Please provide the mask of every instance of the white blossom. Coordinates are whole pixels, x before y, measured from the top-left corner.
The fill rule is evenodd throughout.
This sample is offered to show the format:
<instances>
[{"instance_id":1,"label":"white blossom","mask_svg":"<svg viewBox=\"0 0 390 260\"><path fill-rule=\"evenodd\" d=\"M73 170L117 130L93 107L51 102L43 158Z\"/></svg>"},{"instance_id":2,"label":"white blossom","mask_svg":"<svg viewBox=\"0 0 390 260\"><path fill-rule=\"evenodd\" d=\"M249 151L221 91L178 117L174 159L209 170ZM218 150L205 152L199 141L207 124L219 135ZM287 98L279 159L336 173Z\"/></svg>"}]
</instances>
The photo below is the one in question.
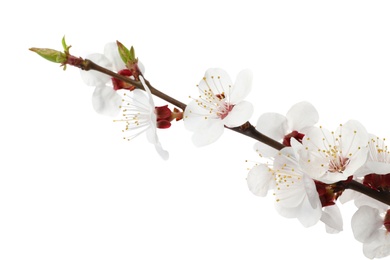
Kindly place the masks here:
<instances>
[{"instance_id":1,"label":"white blossom","mask_svg":"<svg viewBox=\"0 0 390 260\"><path fill-rule=\"evenodd\" d=\"M365 164L367 160L368 150L367 146L368 142L368 135L363 125L356 121L351 120L346 123L339 126L335 132L331 132L321 127L311 127L307 132L302 142L302 148L299 152L300 156L300 166L314 179L326 183L333 183L346 180L356 172L361 167Z\"/></svg>"},{"instance_id":2,"label":"white blossom","mask_svg":"<svg viewBox=\"0 0 390 260\"><path fill-rule=\"evenodd\" d=\"M262 114L259 118L256 125L256 129L261 133L279 142L283 142L284 138L287 137L288 138L295 137L294 134L303 136L307 128L313 126L318 122L319 118L318 112L312 104L306 101L302 101L292 106L286 114L286 116L276 113L271 112ZM276 152L274 148L267 146L259 142L255 144L255 149L259 151L264 156L269 156Z\"/></svg>"},{"instance_id":3,"label":"white blossom","mask_svg":"<svg viewBox=\"0 0 390 260\"><path fill-rule=\"evenodd\" d=\"M167 160L169 157L169 153L163 149L157 135L157 118L155 112L155 106L150 90L142 77L139 78L145 89L145 91L138 89L128 92L124 94L122 109L123 114L122 115L123 118L119 120L114 120L117 122L125 122L125 129L122 131L130 134L126 137L123 139L131 140L141 134L145 132L148 140L150 143L154 144L156 150L163 159Z\"/></svg>"},{"instance_id":4,"label":"white blossom","mask_svg":"<svg viewBox=\"0 0 390 260\"><path fill-rule=\"evenodd\" d=\"M292 148L286 147L275 155L273 165L269 166L262 164L254 167L248 174L247 180L249 189L255 194L261 196L265 196L270 188L274 190L273 194L275 197L275 207L279 214L288 218L297 218L303 226L308 227L314 225L320 220L322 213L322 209L321 202L318 195L314 181L306 174L301 170L296 156Z\"/></svg>"},{"instance_id":5,"label":"white blossom","mask_svg":"<svg viewBox=\"0 0 390 260\"><path fill-rule=\"evenodd\" d=\"M92 105L96 112L104 115L115 116L119 113L121 101L122 100L121 95L114 90L111 78L112 77L98 71L90 70L88 71L80 70L80 73L83 80L87 85L95 87L92 97ZM86 58L99 65L111 71L118 72L126 68L126 67L119 54L116 42L106 43L104 50L104 54L96 53L88 55ZM144 68L140 62L138 66L143 73Z\"/></svg>"},{"instance_id":6,"label":"white blossom","mask_svg":"<svg viewBox=\"0 0 390 260\"><path fill-rule=\"evenodd\" d=\"M216 141L222 134L225 127L236 127L241 125L248 121L253 112L253 106L248 102L243 100L250 91L252 82L252 73L248 70L241 71L237 77L234 86L228 74L223 69L208 69L198 86L199 92L199 96L191 101L186 108L184 112L184 123L187 129L194 132L192 140L196 146L203 146Z\"/></svg>"},{"instance_id":7,"label":"white blossom","mask_svg":"<svg viewBox=\"0 0 390 260\"><path fill-rule=\"evenodd\" d=\"M371 259L374 258L380 258L385 257L390 255L390 236L389 231L390 227L389 218L390 220L389 214L390 210L386 207L371 207L366 205L362 205L356 212L353 216L351 222L353 234L358 241L363 243L363 252L365 256Z\"/></svg>"},{"instance_id":8,"label":"white blossom","mask_svg":"<svg viewBox=\"0 0 390 260\"><path fill-rule=\"evenodd\" d=\"M368 150L368 159L364 166L357 171L355 175L358 176L362 176L373 173L378 174L386 174L390 173L390 151L385 143L385 139L380 138L372 134L369 135Z\"/></svg>"}]
</instances>

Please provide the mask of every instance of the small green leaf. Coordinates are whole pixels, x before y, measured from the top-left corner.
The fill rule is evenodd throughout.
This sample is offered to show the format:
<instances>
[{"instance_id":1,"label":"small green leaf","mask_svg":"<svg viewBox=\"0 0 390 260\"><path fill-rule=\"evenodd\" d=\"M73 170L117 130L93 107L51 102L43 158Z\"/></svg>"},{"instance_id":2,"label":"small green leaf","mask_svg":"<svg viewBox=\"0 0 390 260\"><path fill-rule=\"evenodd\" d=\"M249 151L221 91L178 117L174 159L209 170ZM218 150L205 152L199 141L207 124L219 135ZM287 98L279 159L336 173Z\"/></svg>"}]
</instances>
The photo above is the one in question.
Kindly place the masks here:
<instances>
[{"instance_id":1,"label":"small green leaf","mask_svg":"<svg viewBox=\"0 0 390 260\"><path fill-rule=\"evenodd\" d=\"M131 59L130 58L130 52L123 44L118 41L117 40L118 51L120 55L121 58L126 65Z\"/></svg>"},{"instance_id":2,"label":"small green leaf","mask_svg":"<svg viewBox=\"0 0 390 260\"><path fill-rule=\"evenodd\" d=\"M135 59L135 51L132 45L131 47L129 55L130 53L130 57L129 57L131 61L133 61L134 63Z\"/></svg>"},{"instance_id":3,"label":"small green leaf","mask_svg":"<svg viewBox=\"0 0 390 260\"><path fill-rule=\"evenodd\" d=\"M68 47L65 40L65 36L63 36L62 41L62 45L64 50L67 50Z\"/></svg>"},{"instance_id":4,"label":"small green leaf","mask_svg":"<svg viewBox=\"0 0 390 260\"><path fill-rule=\"evenodd\" d=\"M31 48L28 50L30 50L36 53L42 57L52 62L57 63L65 63L67 60L67 58L65 54L61 52L52 49L42 48Z\"/></svg>"}]
</instances>

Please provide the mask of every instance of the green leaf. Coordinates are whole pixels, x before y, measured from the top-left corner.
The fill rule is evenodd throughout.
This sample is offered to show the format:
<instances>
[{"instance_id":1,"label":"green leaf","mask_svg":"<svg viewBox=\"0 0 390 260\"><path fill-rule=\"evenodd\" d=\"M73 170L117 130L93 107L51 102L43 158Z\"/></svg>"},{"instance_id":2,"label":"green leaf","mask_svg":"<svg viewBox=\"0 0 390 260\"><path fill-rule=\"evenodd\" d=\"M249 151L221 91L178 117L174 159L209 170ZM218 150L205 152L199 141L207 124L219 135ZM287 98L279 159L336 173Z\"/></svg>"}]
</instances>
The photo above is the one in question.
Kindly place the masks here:
<instances>
[{"instance_id":1,"label":"green leaf","mask_svg":"<svg viewBox=\"0 0 390 260\"><path fill-rule=\"evenodd\" d=\"M68 47L65 40L65 36L63 36L62 41L62 45L64 50L66 51Z\"/></svg>"},{"instance_id":2,"label":"green leaf","mask_svg":"<svg viewBox=\"0 0 390 260\"><path fill-rule=\"evenodd\" d=\"M52 49L42 48L31 48L28 50L30 50L36 53L42 57L52 62L57 63L66 63L67 59L66 54Z\"/></svg>"},{"instance_id":3,"label":"green leaf","mask_svg":"<svg viewBox=\"0 0 390 260\"><path fill-rule=\"evenodd\" d=\"M130 53L130 58L129 56L130 60L134 62L136 60L135 57L135 51L132 45L131 47L129 55Z\"/></svg>"},{"instance_id":4,"label":"green leaf","mask_svg":"<svg viewBox=\"0 0 390 260\"><path fill-rule=\"evenodd\" d=\"M120 55L121 58L126 65L131 59L130 56L131 56L130 52L123 44L118 41L117 40L118 51Z\"/></svg>"}]
</instances>

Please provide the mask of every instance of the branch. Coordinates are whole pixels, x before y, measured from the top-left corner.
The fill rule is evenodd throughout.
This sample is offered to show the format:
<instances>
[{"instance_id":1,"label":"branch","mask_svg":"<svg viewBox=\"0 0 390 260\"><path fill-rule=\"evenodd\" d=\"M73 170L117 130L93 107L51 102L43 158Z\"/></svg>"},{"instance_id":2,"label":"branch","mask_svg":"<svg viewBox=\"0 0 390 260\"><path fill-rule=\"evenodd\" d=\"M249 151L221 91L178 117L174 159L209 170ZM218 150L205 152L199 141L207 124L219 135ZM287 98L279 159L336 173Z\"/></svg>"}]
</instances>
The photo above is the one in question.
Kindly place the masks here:
<instances>
[{"instance_id":1,"label":"branch","mask_svg":"<svg viewBox=\"0 0 390 260\"><path fill-rule=\"evenodd\" d=\"M142 89L144 89L141 82L134 80L124 76L118 74L112 71L98 65L90 60L86 59L85 59L83 63L78 66L79 68L87 71L90 70L95 70L130 84L137 88ZM175 99L156 89L150 84L150 82L145 79L145 82L149 88L152 94L184 110L186 106L185 104Z\"/></svg>"},{"instance_id":2,"label":"branch","mask_svg":"<svg viewBox=\"0 0 390 260\"><path fill-rule=\"evenodd\" d=\"M384 203L390 206L390 192L384 191L377 191L368 187L363 184L353 180L352 181L347 183L344 185L345 189L349 189L365 194L365 195Z\"/></svg>"},{"instance_id":3,"label":"branch","mask_svg":"<svg viewBox=\"0 0 390 260\"><path fill-rule=\"evenodd\" d=\"M265 144L277 150L281 150L286 146L272 139L256 130L256 128L249 122L247 122L242 125L237 127L230 128L226 127L227 128L238 133L245 135ZM137 88L144 89L140 82L118 74L112 71L100 66L88 59L83 60L78 58L74 60L79 61L72 64L70 64L84 70L95 70L130 84ZM343 188L354 190L386 204L390 206L390 192L382 191L377 191L370 188L356 181L352 180L352 181L343 183ZM187 105L175 99L156 89L151 85L149 81L145 80L145 82L150 89L152 94L184 110Z\"/></svg>"},{"instance_id":4,"label":"branch","mask_svg":"<svg viewBox=\"0 0 390 260\"><path fill-rule=\"evenodd\" d=\"M247 122L242 125L238 127L228 128L229 129L247 136L252 138L265 144L277 150L281 150L285 147L284 145L265 135L256 130L256 128L249 122Z\"/></svg>"}]
</instances>

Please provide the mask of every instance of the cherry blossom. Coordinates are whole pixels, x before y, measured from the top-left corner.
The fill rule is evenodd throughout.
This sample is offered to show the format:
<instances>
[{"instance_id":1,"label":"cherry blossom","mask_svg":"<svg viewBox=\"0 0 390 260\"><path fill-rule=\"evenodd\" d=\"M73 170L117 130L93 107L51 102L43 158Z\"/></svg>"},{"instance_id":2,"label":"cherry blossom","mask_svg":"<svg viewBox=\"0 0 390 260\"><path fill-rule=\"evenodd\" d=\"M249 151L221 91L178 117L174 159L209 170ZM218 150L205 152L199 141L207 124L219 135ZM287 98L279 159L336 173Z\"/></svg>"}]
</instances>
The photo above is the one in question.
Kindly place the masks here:
<instances>
[{"instance_id":1,"label":"cherry blossom","mask_svg":"<svg viewBox=\"0 0 390 260\"><path fill-rule=\"evenodd\" d=\"M390 238L389 234L390 230L390 209L386 206L378 207L374 207L363 205L356 212L353 216L351 221L353 234L358 241L363 243L363 252L365 256L371 259L374 258L380 258L385 257L390 255Z\"/></svg>"},{"instance_id":2,"label":"cherry blossom","mask_svg":"<svg viewBox=\"0 0 390 260\"><path fill-rule=\"evenodd\" d=\"M322 209L321 202L318 195L314 181L306 174L301 170L296 156L292 148L286 147L275 155L273 165L269 166L262 164L255 166L248 174L247 180L249 189L256 195L261 196L265 196L270 188L274 190L273 194L275 197L275 207L279 214L288 218L297 218L303 226L308 227L314 225L320 220L322 213Z\"/></svg>"},{"instance_id":3,"label":"cherry blossom","mask_svg":"<svg viewBox=\"0 0 390 260\"><path fill-rule=\"evenodd\" d=\"M331 132L321 127L311 127L302 141L303 147L299 150L300 158L300 166L314 179L326 183L333 183L346 180L351 176L361 167L366 163L368 154L368 135L364 127L357 121L351 120L343 125L340 125L335 132Z\"/></svg>"},{"instance_id":4,"label":"cherry blossom","mask_svg":"<svg viewBox=\"0 0 390 260\"><path fill-rule=\"evenodd\" d=\"M262 114L259 118L256 125L257 130L275 140L282 142L286 146L291 146L290 139L294 138L301 141L307 128L313 126L318 122L319 118L318 112L312 104L306 101L302 101L292 106L287 113L286 116L276 113L271 112ZM255 149L261 152L265 156L272 155L276 151L274 148L267 146L259 142L255 144Z\"/></svg>"},{"instance_id":5,"label":"cherry blossom","mask_svg":"<svg viewBox=\"0 0 390 260\"><path fill-rule=\"evenodd\" d=\"M222 134L225 127L236 127L241 125L248 121L253 112L253 106L248 102L243 100L248 94L251 88L252 80L252 73L248 70L244 70L239 73L233 86L230 76L222 69L208 69L198 86L199 92L199 96L191 101L186 108L184 112L184 123L187 129L194 132L192 140L196 146L203 146L216 141Z\"/></svg>"},{"instance_id":6,"label":"cherry blossom","mask_svg":"<svg viewBox=\"0 0 390 260\"><path fill-rule=\"evenodd\" d=\"M372 134L369 135L368 150L368 159L364 166L357 171L355 175L358 176L362 176L373 173L378 174L386 174L390 173L390 151L385 143L385 139L380 138Z\"/></svg>"},{"instance_id":7,"label":"cherry blossom","mask_svg":"<svg viewBox=\"0 0 390 260\"><path fill-rule=\"evenodd\" d=\"M156 150L163 159L167 160L169 157L169 153L163 149L157 135L157 121L156 110L154 102L150 91L144 80L141 75L140 80L144 87L145 91L138 89L132 90L134 91L124 93L123 103L121 107L123 112L122 117L124 118L114 121L117 122L125 122L125 128L122 132L129 132L129 136L123 138L129 141L133 139L139 135L145 132L148 140L150 143L154 144Z\"/></svg>"},{"instance_id":8,"label":"cherry blossom","mask_svg":"<svg viewBox=\"0 0 390 260\"><path fill-rule=\"evenodd\" d=\"M126 88L133 89L127 83L114 79L107 75L96 71L87 71L81 70L80 73L83 80L88 86L96 86L92 96L92 104L95 111L101 114L111 116L116 116L120 110L119 106L120 106L122 98L120 94L116 92L116 90ZM118 48L116 42L106 43L104 50L104 54L96 53L88 55L86 58L107 69L117 72L122 75L131 77L132 76L131 72L127 69L118 52ZM143 65L139 63L139 67L142 72L144 71Z\"/></svg>"}]
</instances>

